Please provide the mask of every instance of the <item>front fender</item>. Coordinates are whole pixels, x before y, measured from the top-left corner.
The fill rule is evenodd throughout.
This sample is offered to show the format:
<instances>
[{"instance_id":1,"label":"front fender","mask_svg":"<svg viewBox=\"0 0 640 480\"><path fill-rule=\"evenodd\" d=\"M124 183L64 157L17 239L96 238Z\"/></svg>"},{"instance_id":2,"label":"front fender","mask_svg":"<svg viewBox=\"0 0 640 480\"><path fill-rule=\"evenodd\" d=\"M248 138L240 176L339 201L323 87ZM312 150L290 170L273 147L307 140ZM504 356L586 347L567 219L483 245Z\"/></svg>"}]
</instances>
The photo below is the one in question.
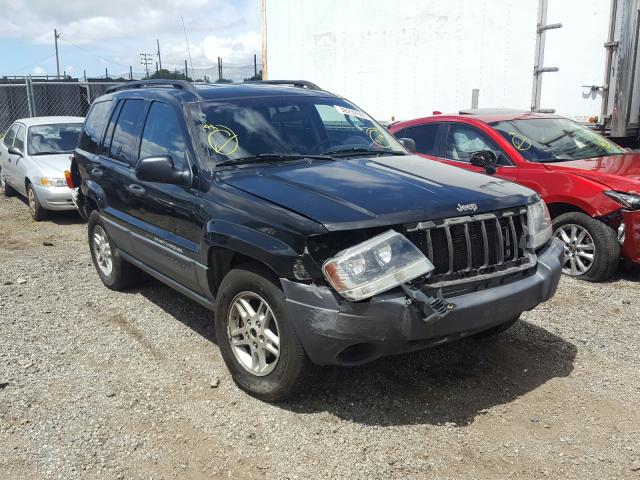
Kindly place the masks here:
<instances>
[{"instance_id":1,"label":"front fender","mask_svg":"<svg viewBox=\"0 0 640 480\"><path fill-rule=\"evenodd\" d=\"M209 247L220 247L256 260L268 266L279 276L283 278L292 278L294 265L302 259L305 248L303 237L289 237L285 242L284 235L277 231L269 234L246 226L224 221L209 221L206 226L205 240Z\"/></svg>"}]
</instances>

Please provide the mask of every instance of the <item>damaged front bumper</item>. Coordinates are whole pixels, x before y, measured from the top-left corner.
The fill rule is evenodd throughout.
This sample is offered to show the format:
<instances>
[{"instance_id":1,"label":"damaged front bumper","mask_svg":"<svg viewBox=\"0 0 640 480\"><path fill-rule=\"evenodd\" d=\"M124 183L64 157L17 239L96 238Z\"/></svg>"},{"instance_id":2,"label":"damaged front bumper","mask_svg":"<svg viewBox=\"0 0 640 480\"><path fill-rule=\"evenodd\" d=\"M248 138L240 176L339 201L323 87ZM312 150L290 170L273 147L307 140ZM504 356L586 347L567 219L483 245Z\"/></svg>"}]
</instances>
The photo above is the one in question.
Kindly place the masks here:
<instances>
[{"instance_id":1,"label":"damaged front bumper","mask_svg":"<svg viewBox=\"0 0 640 480\"><path fill-rule=\"evenodd\" d=\"M320 365L356 365L366 363L382 356L417 350L459 339L503 323L551 298L555 292L561 275L563 252L562 242L554 239L538 253L537 265L534 272L527 276L506 284L445 298L430 294L428 290L420 291L407 285L375 296L364 302L352 302L345 300L328 287L307 284L281 279L287 303L288 314L308 355L313 362Z\"/></svg>"},{"instance_id":2,"label":"damaged front bumper","mask_svg":"<svg viewBox=\"0 0 640 480\"><path fill-rule=\"evenodd\" d=\"M640 264L640 210L631 211L625 210L623 212L623 220L624 230L623 228L624 240L622 247L621 254L623 258L633 263ZM619 238L621 234L619 231Z\"/></svg>"}]
</instances>

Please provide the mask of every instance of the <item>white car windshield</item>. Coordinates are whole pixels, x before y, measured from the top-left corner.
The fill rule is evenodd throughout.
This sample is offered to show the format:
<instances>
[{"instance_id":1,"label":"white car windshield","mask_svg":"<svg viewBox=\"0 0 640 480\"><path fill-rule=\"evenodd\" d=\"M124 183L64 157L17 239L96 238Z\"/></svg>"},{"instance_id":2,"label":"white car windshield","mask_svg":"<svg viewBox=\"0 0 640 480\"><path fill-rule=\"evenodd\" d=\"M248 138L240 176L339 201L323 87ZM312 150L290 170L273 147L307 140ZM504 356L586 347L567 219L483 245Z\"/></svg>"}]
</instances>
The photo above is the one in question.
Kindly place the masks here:
<instances>
[{"instance_id":1,"label":"white car windshield","mask_svg":"<svg viewBox=\"0 0 640 480\"><path fill-rule=\"evenodd\" d=\"M62 124L36 125L29 127L27 138L27 154L31 156L55 154L68 153L72 152L76 146L82 125L76 123L72 124Z\"/></svg>"}]
</instances>

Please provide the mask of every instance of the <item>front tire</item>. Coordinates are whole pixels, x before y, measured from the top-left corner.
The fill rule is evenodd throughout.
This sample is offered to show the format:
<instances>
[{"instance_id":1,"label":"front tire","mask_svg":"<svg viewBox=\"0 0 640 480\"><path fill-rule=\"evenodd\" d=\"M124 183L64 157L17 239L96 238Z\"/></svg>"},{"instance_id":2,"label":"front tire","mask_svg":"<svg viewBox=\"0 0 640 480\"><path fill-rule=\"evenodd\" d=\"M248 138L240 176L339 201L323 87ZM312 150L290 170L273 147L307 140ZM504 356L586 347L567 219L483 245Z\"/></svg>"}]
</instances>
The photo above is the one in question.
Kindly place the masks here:
<instances>
[{"instance_id":1,"label":"front tire","mask_svg":"<svg viewBox=\"0 0 640 480\"><path fill-rule=\"evenodd\" d=\"M620 261L620 244L615 230L604 223L580 212L569 212L556 217L553 221L554 236L563 242L565 254L563 268L563 273L584 280L594 282L601 282L607 280L617 271Z\"/></svg>"},{"instance_id":2,"label":"front tire","mask_svg":"<svg viewBox=\"0 0 640 480\"><path fill-rule=\"evenodd\" d=\"M216 336L222 356L236 384L251 395L262 400L271 402L283 400L296 392L308 375L311 365L287 315L284 293L269 272L260 268L249 265L230 271L224 278L219 289L215 321Z\"/></svg>"},{"instance_id":3,"label":"front tire","mask_svg":"<svg viewBox=\"0 0 640 480\"><path fill-rule=\"evenodd\" d=\"M34 221L40 222L44 220L48 217L48 212L40 203L38 199L34 188L32 184L27 185L27 195L30 213Z\"/></svg>"},{"instance_id":4,"label":"front tire","mask_svg":"<svg viewBox=\"0 0 640 480\"><path fill-rule=\"evenodd\" d=\"M93 211L89 217L88 226L88 237L91 255L94 265L99 276L105 286L113 290L122 290L134 286L138 281L140 271L134 266L127 262L122 258L118 249L108 236L104 224L97 211Z\"/></svg>"},{"instance_id":5,"label":"front tire","mask_svg":"<svg viewBox=\"0 0 640 480\"><path fill-rule=\"evenodd\" d=\"M17 192L14 188L10 186L1 168L0 171L0 189L3 192L4 196L9 197L15 196Z\"/></svg>"}]
</instances>

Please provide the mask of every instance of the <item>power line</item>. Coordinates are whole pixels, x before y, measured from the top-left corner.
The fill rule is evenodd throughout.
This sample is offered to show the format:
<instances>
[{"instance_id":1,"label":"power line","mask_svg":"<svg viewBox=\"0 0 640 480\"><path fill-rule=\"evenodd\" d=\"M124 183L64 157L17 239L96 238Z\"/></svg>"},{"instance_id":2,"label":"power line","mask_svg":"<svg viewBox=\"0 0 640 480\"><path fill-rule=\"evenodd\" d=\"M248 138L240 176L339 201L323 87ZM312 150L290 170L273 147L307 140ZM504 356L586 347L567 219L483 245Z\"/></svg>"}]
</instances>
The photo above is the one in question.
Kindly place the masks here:
<instances>
[{"instance_id":1,"label":"power line","mask_svg":"<svg viewBox=\"0 0 640 480\"><path fill-rule=\"evenodd\" d=\"M19 71L17 72L23 71L29 68L37 65L45 61L50 59L56 55L52 54L39 60L33 63L32 63L20 68L16 68L8 70L6 71Z\"/></svg>"},{"instance_id":2,"label":"power line","mask_svg":"<svg viewBox=\"0 0 640 480\"><path fill-rule=\"evenodd\" d=\"M112 59L106 58L86 48L80 46L66 39L61 39L61 42L70 44L76 48L84 51L99 59L109 63L123 67L128 68L128 65L125 65L117 62Z\"/></svg>"}]
</instances>

